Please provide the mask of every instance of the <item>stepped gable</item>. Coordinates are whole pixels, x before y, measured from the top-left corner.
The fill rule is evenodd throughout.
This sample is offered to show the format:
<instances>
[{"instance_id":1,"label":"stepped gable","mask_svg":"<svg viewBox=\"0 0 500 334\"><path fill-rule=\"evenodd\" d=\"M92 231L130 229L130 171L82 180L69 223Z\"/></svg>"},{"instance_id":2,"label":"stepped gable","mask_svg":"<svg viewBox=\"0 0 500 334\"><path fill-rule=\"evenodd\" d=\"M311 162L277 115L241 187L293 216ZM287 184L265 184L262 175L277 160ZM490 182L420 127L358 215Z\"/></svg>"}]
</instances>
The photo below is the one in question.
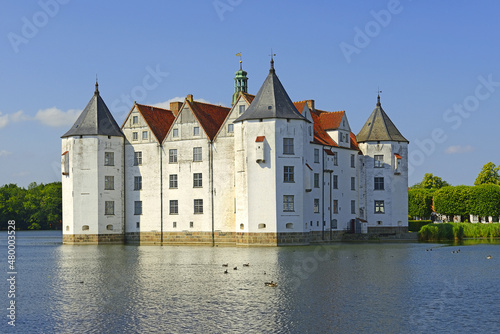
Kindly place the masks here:
<instances>
[{"instance_id":1,"label":"stepped gable","mask_svg":"<svg viewBox=\"0 0 500 334\"><path fill-rule=\"evenodd\" d=\"M277 76L274 69L274 62L271 58L271 67L269 73L254 99L249 107L235 122L240 122L245 120L266 119L296 119L308 121L298 112Z\"/></svg>"},{"instance_id":2,"label":"stepped gable","mask_svg":"<svg viewBox=\"0 0 500 334\"><path fill-rule=\"evenodd\" d=\"M95 87L95 91L93 96L74 124L69 131L66 132L61 138L73 136L95 135L112 136L118 136L123 137L124 135L112 115L99 93L98 88L98 83L96 82Z\"/></svg>"},{"instance_id":3,"label":"stepped gable","mask_svg":"<svg viewBox=\"0 0 500 334\"><path fill-rule=\"evenodd\" d=\"M186 102L192 111L198 121L204 130L209 139L213 140L215 136L224 122L226 118L230 111L230 108L225 107L221 106L203 103L186 99Z\"/></svg>"},{"instance_id":4,"label":"stepped gable","mask_svg":"<svg viewBox=\"0 0 500 334\"><path fill-rule=\"evenodd\" d=\"M164 139L175 119L175 117L171 111L166 109L134 103L137 109L141 114L160 144Z\"/></svg>"},{"instance_id":5,"label":"stepped gable","mask_svg":"<svg viewBox=\"0 0 500 334\"><path fill-rule=\"evenodd\" d=\"M384 111L381 106L380 99L380 95L377 98L377 103L376 107L356 137L358 143L370 141L388 141L409 142L399 131Z\"/></svg>"}]
</instances>

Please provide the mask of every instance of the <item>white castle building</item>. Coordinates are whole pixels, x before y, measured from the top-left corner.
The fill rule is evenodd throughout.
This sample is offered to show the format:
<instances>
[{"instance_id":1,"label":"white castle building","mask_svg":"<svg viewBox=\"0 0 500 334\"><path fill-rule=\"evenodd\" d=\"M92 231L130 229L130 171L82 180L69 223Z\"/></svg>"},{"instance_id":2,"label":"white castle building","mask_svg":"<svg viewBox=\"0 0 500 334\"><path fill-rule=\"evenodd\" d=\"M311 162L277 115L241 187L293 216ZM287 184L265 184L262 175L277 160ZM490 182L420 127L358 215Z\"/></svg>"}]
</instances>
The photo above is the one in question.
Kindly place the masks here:
<instances>
[{"instance_id":1,"label":"white castle building","mask_svg":"<svg viewBox=\"0 0 500 334\"><path fill-rule=\"evenodd\" d=\"M235 91L231 108L199 102L189 95L181 102L172 102L169 110L135 103L121 127L117 124L99 93L97 83L94 95L71 129L62 136L63 243L111 243L267 245L305 244L338 240L346 233L397 234L408 231L408 143L381 107L379 96L376 106L358 135L352 134L345 111L329 112L316 109L314 100L292 102L277 76L271 58L271 69L256 96L248 94L246 72L240 67L235 76Z\"/></svg>"}]
</instances>

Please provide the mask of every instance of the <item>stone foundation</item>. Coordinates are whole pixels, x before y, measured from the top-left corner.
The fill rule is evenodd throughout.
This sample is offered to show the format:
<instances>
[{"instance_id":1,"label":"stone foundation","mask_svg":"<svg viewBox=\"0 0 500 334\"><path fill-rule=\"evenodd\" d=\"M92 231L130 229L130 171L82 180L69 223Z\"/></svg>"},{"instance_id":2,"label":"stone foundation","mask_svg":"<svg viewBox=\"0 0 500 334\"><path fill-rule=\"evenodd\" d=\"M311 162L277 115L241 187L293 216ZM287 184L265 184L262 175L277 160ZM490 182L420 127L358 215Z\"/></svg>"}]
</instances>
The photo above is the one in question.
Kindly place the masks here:
<instances>
[{"instance_id":1,"label":"stone foundation","mask_svg":"<svg viewBox=\"0 0 500 334\"><path fill-rule=\"evenodd\" d=\"M274 246L305 245L353 240L358 241L376 239L398 239L402 240L413 239L413 236L409 236L408 227L368 227L368 234L348 234L344 231L317 231L293 233L294 232L270 233L223 232L219 231L214 232L213 237L211 232L164 232L162 241L160 232L129 232L124 235L110 234L103 235L91 234L63 235L63 244L119 244L124 243L144 245L204 245L235 246Z\"/></svg>"},{"instance_id":2,"label":"stone foundation","mask_svg":"<svg viewBox=\"0 0 500 334\"><path fill-rule=\"evenodd\" d=\"M105 234L101 235L95 234L75 234L77 235L69 234L63 234L63 244L124 244L124 236L120 234Z\"/></svg>"}]
</instances>

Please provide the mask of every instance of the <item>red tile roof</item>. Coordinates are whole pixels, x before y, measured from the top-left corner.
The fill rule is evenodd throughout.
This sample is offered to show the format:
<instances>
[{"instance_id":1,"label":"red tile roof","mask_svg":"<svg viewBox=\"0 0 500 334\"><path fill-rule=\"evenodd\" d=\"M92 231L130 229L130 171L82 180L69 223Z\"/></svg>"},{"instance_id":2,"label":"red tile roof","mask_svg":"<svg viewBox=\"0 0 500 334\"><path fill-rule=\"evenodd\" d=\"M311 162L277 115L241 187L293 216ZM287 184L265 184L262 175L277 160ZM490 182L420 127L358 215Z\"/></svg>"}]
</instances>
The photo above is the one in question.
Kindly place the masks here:
<instances>
[{"instance_id":1,"label":"red tile roof","mask_svg":"<svg viewBox=\"0 0 500 334\"><path fill-rule=\"evenodd\" d=\"M249 104L251 104L255 97L255 95L247 94L249 93L244 93L242 92L241 94L243 97L248 103Z\"/></svg>"},{"instance_id":2,"label":"red tile roof","mask_svg":"<svg viewBox=\"0 0 500 334\"><path fill-rule=\"evenodd\" d=\"M320 119L316 112L312 112L311 114L314 124L314 137L313 141L316 143L325 145L330 146L338 146L328 134L324 130L321 124ZM302 114L304 108L308 101L300 101L293 103L297 110Z\"/></svg>"},{"instance_id":3,"label":"red tile roof","mask_svg":"<svg viewBox=\"0 0 500 334\"><path fill-rule=\"evenodd\" d=\"M299 101L297 102L293 102L294 105L298 111L302 114L303 111L305 106L308 103L305 101Z\"/></svg>"},{"instance_id":4,"label":"red tile roof","mask_svg":"<svg viewBox=\"0 0 500 334\"><path fill-rule=\"evenodd\" d=\"M196 101L191 102L187 99L186 102L192 111L198 121L204 130L209 139L213 140L219 129L223 123L229 113L230 109L226 107L215 105L203 103Z\"/></svg>"},{"instance_id":5,"label":"red tile roof","mask_svg":"<svg viewBox=\"0 0 500 334\"><path fill-rule=\"evenodd\" d=\"M350 135L350 148L352 149L359 150L359 148L356 138L355 134L351 132Z\"/></svg>"},{"instance_id":6,"label":"red tile roof","mask_svg":"<svg viewBox=\"0 0 500 334\"><path fill-rule=\"evenodd\" d=\"M264 142L265 138L265 136L258 136L255 141L256 142Z\"/></svg>"},{"instance_id":7,"label":"red tile roof","mask_svg":"<svg viewBox=\"0 0 500 334\"><path fill-rule=\"evenodd\" d=\"M321 123L325 131L338 129L340 125L340 123L346 111L328 112L317 110L315 112L319 112L320 120Z\"/></svg>"},{"instance_id":8,"label":"red tile roof","mask_svg":"<svg viewBox=\"0 0 500 334\"><path fill-rule=\"evenodd\" d=\"M161 143L165 137L171 126L175 118L172 111L156 107L138 104L136 103L136 107L141 114L155 136L157 140Z\"/></svg>"}]
</instances>

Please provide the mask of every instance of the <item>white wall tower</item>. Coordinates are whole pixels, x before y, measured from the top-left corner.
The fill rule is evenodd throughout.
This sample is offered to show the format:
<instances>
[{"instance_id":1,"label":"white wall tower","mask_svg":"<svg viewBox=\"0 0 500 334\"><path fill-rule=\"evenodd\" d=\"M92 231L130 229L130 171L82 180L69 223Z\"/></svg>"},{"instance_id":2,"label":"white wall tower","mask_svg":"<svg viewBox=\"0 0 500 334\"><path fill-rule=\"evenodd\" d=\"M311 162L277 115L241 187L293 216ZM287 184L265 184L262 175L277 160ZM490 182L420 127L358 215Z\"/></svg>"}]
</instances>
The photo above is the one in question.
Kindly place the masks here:
<instances>
[{"instance_id":1,"label":"white wall tower","mask_svg":"<svg viewBox=\"0 0 500 334\"><path fill-rule=\"evenodd\" d=\"M70 130L62 136L62 180L63 202L63 243L122 243L124 239L124 171L123 167L124 155L124 137L122 132L99 94L97 81L94 95Z\"/></svg>"}]
</instances>

